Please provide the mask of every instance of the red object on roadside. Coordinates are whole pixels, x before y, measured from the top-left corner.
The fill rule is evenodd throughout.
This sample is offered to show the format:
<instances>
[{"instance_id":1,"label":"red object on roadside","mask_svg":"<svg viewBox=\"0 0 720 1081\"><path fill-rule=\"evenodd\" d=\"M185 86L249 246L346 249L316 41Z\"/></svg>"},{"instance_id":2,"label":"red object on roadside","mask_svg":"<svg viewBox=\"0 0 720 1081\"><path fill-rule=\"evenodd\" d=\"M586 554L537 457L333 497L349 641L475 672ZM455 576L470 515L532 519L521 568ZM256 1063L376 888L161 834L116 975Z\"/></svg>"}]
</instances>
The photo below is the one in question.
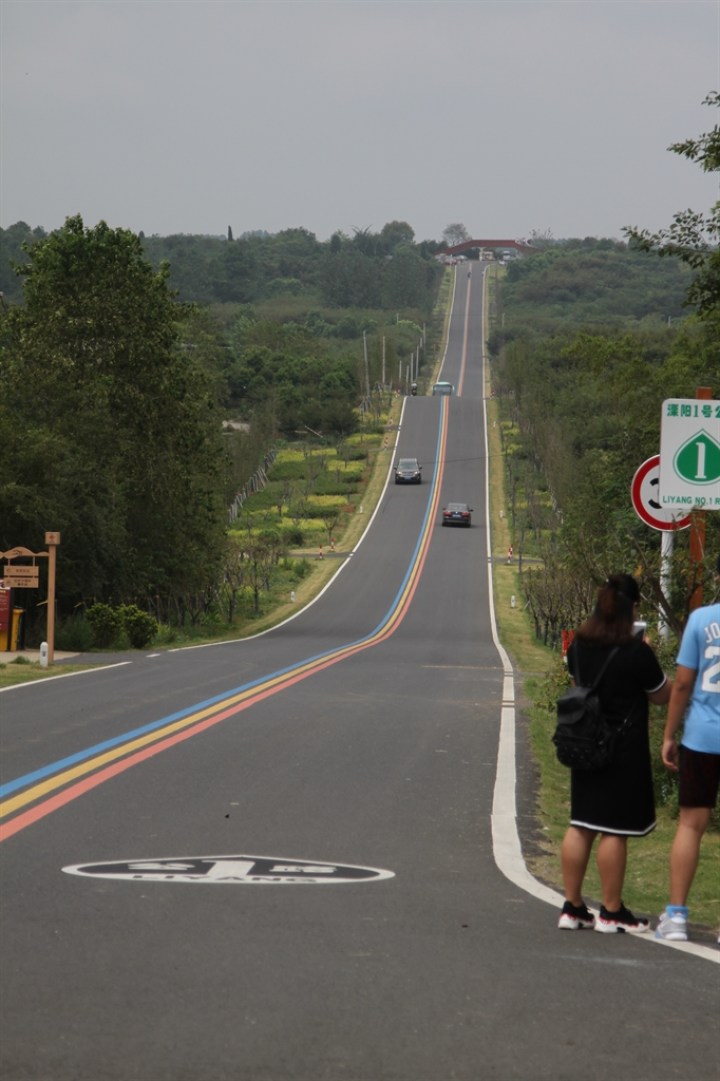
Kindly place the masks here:
<instances>
[{"instance_id":1,"label":"red object on roadside","mask_svg":"<svg viewBox=\"0 0 720 1081\"><path fill-rule=\"evenodd\" d=\"M567 653L570 645L574 637L574 631L562 630L562 657L565 662L567 659Z\"/></svg>"}]
</instances>

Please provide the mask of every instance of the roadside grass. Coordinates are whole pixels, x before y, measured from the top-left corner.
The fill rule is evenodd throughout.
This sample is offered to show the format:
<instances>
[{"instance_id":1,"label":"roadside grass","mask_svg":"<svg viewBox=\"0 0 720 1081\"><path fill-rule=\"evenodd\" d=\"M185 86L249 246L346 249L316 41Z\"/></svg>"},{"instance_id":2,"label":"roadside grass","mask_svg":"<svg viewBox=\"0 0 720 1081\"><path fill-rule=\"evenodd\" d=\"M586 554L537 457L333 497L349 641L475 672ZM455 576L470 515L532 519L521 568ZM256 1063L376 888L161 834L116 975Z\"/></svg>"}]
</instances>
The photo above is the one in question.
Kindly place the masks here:
<instances>
[{"instance_id":1,"label":"roadside grass","mask_svg":"<svg viewBox=\"0 0 720 1081\"><path fill-rule=\"evenodd\" d=\"M0 689L11 687L48 678L50 676L55 676L84 671L100 666L84 664L66 664L43 667L38 663L21 656L11 661L0 664Z\"/></svg>"}]
</instances>

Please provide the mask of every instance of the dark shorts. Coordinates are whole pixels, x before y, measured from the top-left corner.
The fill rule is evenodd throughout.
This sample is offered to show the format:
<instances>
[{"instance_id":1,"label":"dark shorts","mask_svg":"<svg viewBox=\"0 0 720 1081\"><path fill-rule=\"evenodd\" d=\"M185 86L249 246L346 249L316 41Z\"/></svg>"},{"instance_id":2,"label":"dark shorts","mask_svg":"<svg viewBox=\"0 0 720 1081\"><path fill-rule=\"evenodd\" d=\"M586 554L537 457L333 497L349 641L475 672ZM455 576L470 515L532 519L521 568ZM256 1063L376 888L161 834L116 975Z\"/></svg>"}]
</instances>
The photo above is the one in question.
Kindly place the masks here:
<instances>
[{"instance_id":1,"label":"dark shorts","mask_svg":"<svg viewBox=\"0 0 720 1081\"><path fill-rule=\"evenodd\" d=\"M699 807L713 808L716 804L720 785L720 755L696 751L681 745L679 749L679 805L686 808Z\"/></svg>"}]
</instances>

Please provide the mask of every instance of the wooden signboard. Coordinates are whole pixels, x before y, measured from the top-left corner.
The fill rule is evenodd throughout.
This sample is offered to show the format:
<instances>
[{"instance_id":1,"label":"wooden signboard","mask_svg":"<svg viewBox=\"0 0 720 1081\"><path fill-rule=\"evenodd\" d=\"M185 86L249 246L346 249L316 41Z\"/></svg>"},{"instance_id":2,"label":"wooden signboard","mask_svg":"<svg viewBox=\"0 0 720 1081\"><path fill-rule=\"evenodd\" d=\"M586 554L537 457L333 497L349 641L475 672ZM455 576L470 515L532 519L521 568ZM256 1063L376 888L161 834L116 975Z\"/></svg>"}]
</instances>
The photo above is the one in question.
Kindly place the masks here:
<instances>
[{"instance_id":1,"label":"wooden signboard","mask_svg":"<svg viewBox=\"0 0 720 1081\"><path fill-rule=\"evenodd\" d=\"M7 564L2 572L5 581L12 588L38 588L39 584L39 567Z\"/></svg>"}]
</instances>

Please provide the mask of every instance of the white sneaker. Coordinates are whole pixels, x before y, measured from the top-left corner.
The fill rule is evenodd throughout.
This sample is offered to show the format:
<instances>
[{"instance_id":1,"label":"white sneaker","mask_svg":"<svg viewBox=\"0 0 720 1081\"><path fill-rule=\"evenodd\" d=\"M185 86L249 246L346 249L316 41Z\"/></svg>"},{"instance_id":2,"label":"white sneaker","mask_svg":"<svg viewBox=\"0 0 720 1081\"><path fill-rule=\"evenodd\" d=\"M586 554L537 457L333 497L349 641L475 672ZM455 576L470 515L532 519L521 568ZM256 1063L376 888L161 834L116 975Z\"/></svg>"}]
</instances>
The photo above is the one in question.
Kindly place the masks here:
<instances>
[{"instance_id":1,"label":"white sneaker","mask_svg":"<svg viewBox=\"0 0 720 1081\"><path fill-rule=\"evenodd\" d=\"M661 914L655 934L655 938L659 940L676 941L686 941L688 937L687 930L687 917L680 913L675 913L671 915L666 911Z\"/></svg>"}]
</instances>

